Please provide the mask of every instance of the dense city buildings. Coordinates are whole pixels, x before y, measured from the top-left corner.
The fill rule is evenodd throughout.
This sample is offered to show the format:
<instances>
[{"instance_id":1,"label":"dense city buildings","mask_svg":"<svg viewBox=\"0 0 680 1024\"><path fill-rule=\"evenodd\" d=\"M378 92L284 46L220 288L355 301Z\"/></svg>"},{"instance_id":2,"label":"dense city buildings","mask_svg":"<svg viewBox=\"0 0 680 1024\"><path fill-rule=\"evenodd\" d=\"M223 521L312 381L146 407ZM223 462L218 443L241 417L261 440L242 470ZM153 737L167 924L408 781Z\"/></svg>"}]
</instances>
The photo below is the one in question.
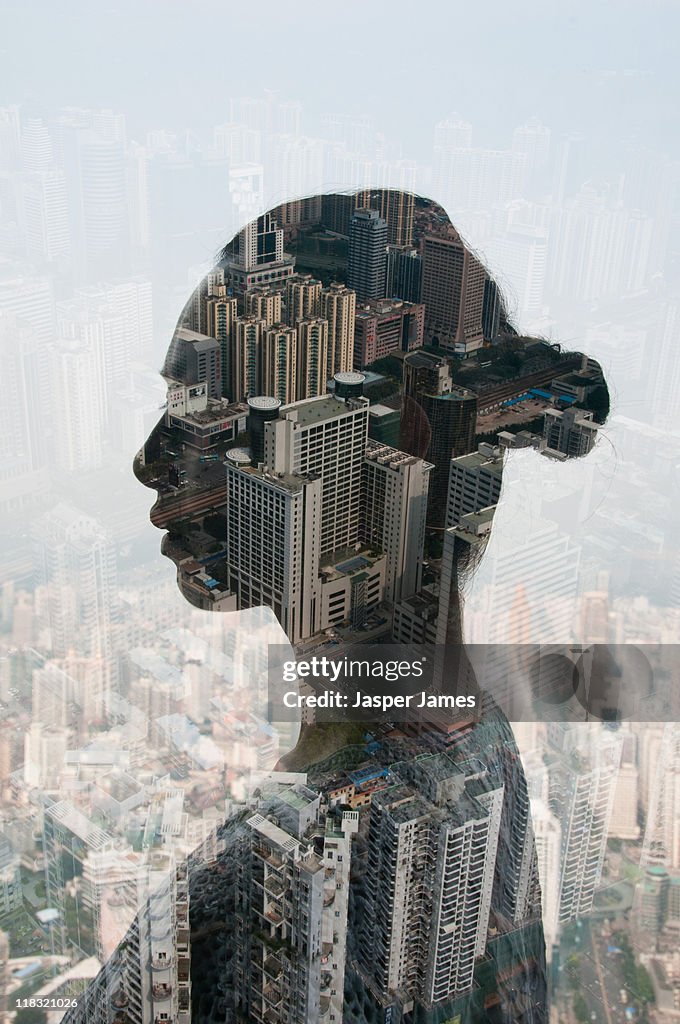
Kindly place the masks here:
<instances>
[{"instance_id":1,"label":"dense city buildings","mask_svg":"<svg viewBox=\"0 0 680 1024\"><path fill-rule=\"evenodd\" d=\"M470 1021L495 1012L501 1020L547 1020L538 877L544 885L545 935L557 962L565 924L596 906L608 829L635 844L639 749L627 734L622 767L607 729L586 756L552 737L548 760L535 759L536 829L520 758L504 717L480 689L461 654L460 576L489 540L507 449L531 446L564 459L590 451L603 407L599 369L511 332L499 291L435 206L395 190L370 188L358 194L296 201L251 221L196 290L184 311L165 366L167 392L148 406L159 422L134 468L159 494L152 513L194 617L182 621L160 578L129 574L119 588L107 533L93 519L62 508L39 524L34 555L41 568L34 599L15 603L3 588L0 617L22 653L0 657L0 699L12 709L0 738L7 808L0 853L0 916L11 916L22 870L47 879L45 939L96 978L70 1019L96 1024L283 1022L294 1024ZM298 659L390 644L418 644L436 662L428 699L465 684L480 702L457 715L447 703L423 717L325 723L312 703L301 710L302 741L291 756L293 721L283 731L251 710L268 704L267 652L276 644ZM489 646L522 645L539 626L569 637L582 552L559 528L518 516L508 526L509 546L489 553L490 587L483 597L493 625L472 613L469 628ZM50 356L62 379L75 378L87 419L64 413L67 473L101 463L107 392L124 386L124 369L136 345L121 298L91 290L58 308L60 339ZM674 928L672 794L643 787L657 826L649 835L644 920ZM528 131L516 138L516 160L489 158L493 166L542 165L542 134ZM228 124L215 133L215 148L257 157L253 137ZM492 650L479 673L480 685L502 704L507 680ZM540 288L515 231L513 273L531 278L525 302L538 310ZM256 165L228 175L255 211L262 208ZM606 642L609 619L594 599L583 607L596 642ZM437 143L448 152L466 147L466 125L446 122ZM33 342L20 335L26 390L40 381ZM11 688L21 672L30 677L30 712L15 705ZM316 160L314 147L295 144L282 133L275 151ZM125 551L134 554L135 530L124 521ZM229 634L230 616L205 611L239 613L238 637ZM255 618L264 611L272 632L258 632ZM23 391L10 408L22 416ZM357 688L341 678L340 696Z\"/></svg>"}]
</instances>

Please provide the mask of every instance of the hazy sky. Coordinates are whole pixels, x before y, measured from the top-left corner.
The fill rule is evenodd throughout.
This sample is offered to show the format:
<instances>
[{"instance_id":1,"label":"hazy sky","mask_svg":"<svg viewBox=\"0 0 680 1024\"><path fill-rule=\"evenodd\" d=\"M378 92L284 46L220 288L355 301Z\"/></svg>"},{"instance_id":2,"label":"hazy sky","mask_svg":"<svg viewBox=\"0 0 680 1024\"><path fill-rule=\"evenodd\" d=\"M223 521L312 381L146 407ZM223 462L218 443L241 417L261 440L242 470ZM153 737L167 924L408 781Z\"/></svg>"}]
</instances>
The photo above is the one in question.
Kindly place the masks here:
<instances>
[{"instance_id":1,"label":"hazy sky","mask_svg":"<svg viewBox=\"0 0 680 1024\"><path fill-rule=\"evenodd\" d=\"M669 150L673 146L678 74L673 48L679 32L680 6L672 2L649 3L603 0L572 2L406 3L401 0L350 0L344 4L218 3L211 0L60 4L6 0L2 4L2 102L34 101L38 105L82 104L110 106L127 112L131 136L150 127L194 127L200 131L225 118L228 96L256 95L265 87L305 103L306 129L313 133L317 114L328 110L369 115L390 137L403 139L405 154L417 158L420 147L431 145L432 125L453 109L473 121L479 143L504 145L513 126L534 112L553 128L575 128L612 137L631 134Z\"/></svg>"}]
</instances>

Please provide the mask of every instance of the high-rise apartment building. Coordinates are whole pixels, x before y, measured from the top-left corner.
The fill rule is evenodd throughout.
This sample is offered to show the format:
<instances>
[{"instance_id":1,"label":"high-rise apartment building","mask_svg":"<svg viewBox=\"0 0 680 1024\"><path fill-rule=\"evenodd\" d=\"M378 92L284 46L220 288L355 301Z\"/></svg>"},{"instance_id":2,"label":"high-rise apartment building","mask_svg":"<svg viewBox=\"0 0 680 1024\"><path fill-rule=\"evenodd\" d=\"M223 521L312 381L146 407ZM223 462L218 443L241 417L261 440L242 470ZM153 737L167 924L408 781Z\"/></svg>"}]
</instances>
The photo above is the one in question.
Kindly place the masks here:
<instances>
[{"instance_id":1,"label":"high-rise apartment building","mask_svg":"<svg viewBox=\"0 0 680 1024\"><path fill-rule=\"evenodd\" d=\"M605 730L602 725L595 726L599 733L590 735L586 750L583 735L579 735L579 727L556 725L553 731L560 749L551 755L549 764L550 806L560 822L562 843L559 900L559 919L563 923L590 912L596 891L600 884L620 762L622 741L620 734Z\"/></svg>"},{"instance_id":2,"label":"high-rise apartment building","mask_svg":"<svg viewBox=\"0 0 680 1024\"><path fill-rule=\"evenodd\" d=\"M592 413L575 409L547 409L544 414L543 437L546 444L545 454L567 458L585 455L593 448L597 437L598 425L594 422Z\"/></svg>"},{"instance_id":3,"label":"high-rise apartment building","mask_svg":"<svg viewBox=\"0 0 680 1024\"><path fill-rule=\"evenodd\" d=\"M235 324L237 317L237 299L224 295L212 295L206 302L206 333L217 340L220 346L222 379L222 396L231 397L236 388L236 383L232 377L234 365L234 342Z\"/></svg>"},{"instance_id":4,"label":"high-rise apartment building","mask_svg":"<svg viewBox=\"0 0 680 1024\"><path fill-rule=\"evenodd\" d=\"M277 322L265 328L262 344L262 369L261 392L265 395L272 396L285 405L295 401L297 396L298 349L296 328Z\"/></svg>"},{"instance_id":5,"label":"high-rise apartment building","mask_svg":"<svg viewBox=\"0 0 680 1024\"><path fill-rule=\"evenodd\" d=\"M354 365L358 367L366 367L378 359L396 352L409 352L422 346L424 337L425 307L421 304L415 304L393 299L377 299L359 305L356 312L354 330Z\"/></svg>"},{"instance_id":6,"label":"high-rise apartment building","mask_svg":"<svg viewBox=\"0 0 680 1024\"><path fill-rule=\"evenodd\" d=\"M320 317L310 316L296 320L297 342L297 398L301 400L325 394L327 389L329 330L328 321Z\"/></svg>"},{"instance_id":7,"label":"high-rise apartment building","mask_svg":"<svg viewBox=\"0 0 680 1024\"><path fill-rule=\"evenodd\" d=\"M372 797L368 835L367 906L358 924L360 970L371 990L394 1011L418 1008L428 1011L472 989L475 961L483 954L486 943L504 791L480 761L458 767L448 755L442 753L393 766L390 786Z\"/></svg>"},{"instance_id":8,"label":"high-rise apartment building","mask_svg":"<svg viewBox=\"0 0 680 1024\"><path fill-rule=\"evenodd\" d=\"M269 326L282 321L282 293L271 288L260 287L248 291L245 296L245 313L264 321Z\"/></svg>"},{"instance_id":9,"label":"high-rise apartment building","mask_svg":"<svg viewBox=\"0 0 680 1024\"><path fill-rule=\"evenodd\" d=\"M233 367L231 373L233 395L229 396L232 401L242 401L259 393L260 389L263 336L267 325L264 321L253 316L245 316L236 320L235 325L233 349Z\"/></svg>"},{"instance_id":10,"label":"high-rise apartment building","mask_svg":"<svg viewBox=\"0 0 680 1024\"><path fill-rule=\"evenodd\" d=\"M157 850L149 853L148 858L138 869L135 887L136 915L126 935L122 957L121 988L127 999L126 1012L132 1024L157 1024L174 1021L178 1024L191 1024L191 948L190 944L188 870L186 861L177 863L172 851Z\"/></svg>"},{"instance_id":11,"label":"high-rise apartment building","mask_svg":"<svg viewBox=\"0 0 680 1024\"><path fill-rule=\"evenodd\" d=\"M451 460L446 517L446 527L457 527L463 516L495 505L498 501L501 492L503 457L501 449L487 443L481 443L477 451Z\"/></svg>"},{"instance_id":12,"label":"high-rise apartment building","mask_svg":"<svg viewBox=\"0 0 680 1024\"><path fill-rule=\"evenodd\" d=\"M387 553L385 600L392 604L406 599L419 592L422 578L422 553L424 546L429 476L433 468L431 464L389 447L369 440L363 467L362 506L362 540L370 544L374 544Z\"/></svg>"},{"instance_id":13,"label":"high-rise apartment building","mask_svg":"<svg viewBox=\"0 0 680 1024\"><path fill-rule=\"evenodd\" d=\"M561 831L559 820L542 799L531 799L531 822L536 852L538 871L541 889L542 916L546 947L546 957L550 962L559 934L559 890Z\"/></svg>"},{"instance_id":14,"label":"high-rise apartment building","mask_svg":"<svg viewBox=\"0 0 680 1024\"><path fill-rule=\"evenodd\" d=\"M47 585L49 619L52 651L57 656L64 655L75 645L82 655L112 659L112 624L115 620L116 564L115 549L101 524L68 505L60 504L52 511L34 522L33 535L35 549L36 583Z\"/></svg>"},{"instance_id":15,"label":"high-rise apartment building","mask_svg":"<svg viewBox=\"0 0 680 1024\"><path fill-rule=\"evenodd\" d=\"M415 210L415 194L407 191L392 189L363 190L354 197L355 207L375 210L387 224L387 240L389 244L400 246L411 246L413 239L413 233Z\"/></svg>"},{"instance_id":16,"label":"high-rise apartment building","mask_svg":"<svg viewBox=\"0 0 680 1024\"><path fill-rule=\"evenodd\" d=\"M358 302L384 297L387 256L386 251L388 240L387 224L377 211L372 209L356 209L350 223L347 272L347 285L356 292Z\"/></svg>"},{"instance_id":17,"label":"high-rise apartment building","mask_svg":"<svg viewBox=\"0 0 680 1024\"><path fill-rule=\"evenodd\" d=\"M428 461L435 466L431 477L427 524L443 528L445 521L451 458L469 453L474 447L477 399L473 392L454 386L446 359L426 352L412 352L404 358L404 369L400 445L401 449Z\"/></svg>"},{"instance_id":18,"label":"high-rise apartment building","mask_svg":"<svg viewBox=\"0 0 680 1024\"><path fill-rule=\"evenodd\" d=\"M235 991L237 1011L249 1020L266 1024L315 1024L322 1019L342 1020L351 844L358 822L357 812L346 812L339 818L320 818L318 793L299 783L292 786L270 787L263 795L262 808L245 822L239 845L235 914L236 960Z\"/></svg>"},{"instance_id":19,"label":"high-rise apartment building","mask_svg":"<svg viewBox=\"0 0 680 1024\"><path fill-rule=\"evenodd\" d=\"M336 372L348 372L353 369L354 323L356 308L356 295L352 290L341 284L335 282L321 292L319 313L328 323L328 346L326 380L330 380Z\"/></svg>"},{"instance_id":20,"label":"high-rise apartment building","mask_svg":"<svg viewBox=\"0 0 680 1024\"><path fill-rule=\"evenodd\" d=\"M638 823L639 775L637 760L637 736L631 732L623 735L621 758L609 831L611 837L632 841L636 841L640 835L640 828Z\"/></svg>"},{"instance_id":21,"label":"high-rise apartment building","mask_svg":"<svg viewBox=\"0 0 680 1024\"><path fill-rule=\"evenodd\" d=\"M28 175L19 183L19 209L28 258L37 262L64 262L71 255L71 242L69 226L67 189L63 171L53 168L43 173Z\"/></svg>"},{"instance_id":22,"label":"high-rise apartment building","mask_svg":"<svg viewBox=\"0 0 680 1024\"><path fill-rule=\"evenodd\" d=\"M299 319L319 316L321 311L321 298L322 286L321 282L310 275L297 274L286 283L286 319L289 325L295 326Z\"/></svg>"},{"instance_id":23,"label":"high-rise apartment building","mask_svg":"<svg viewBox=\"0 0 680 1024\"><path fill-rule=\"evenodd\" d=\"M239 607L271 606L291 641L295 643L342 621L363 625L369 612L385 599L393 601L396 595L412 593L419 583L429 465L395 450L368 451L368 400L361 396L362 374L336 374L336 396L322 395L282 407L274 397L250 398L249 431L253 450L231 449L226 460L228 500L227 549L228 585Z\"/></svg>"},{"instance_id":24,"label":"high-rise apartment building","mask_svg":"<svg viewBox=\"0 0 680 1024\"><path fill-rule=\"evenodd\" d=\"M317 523L321 557L332 555L336 550L352 548L359 540L359 521L362 473L362 467L368 440L368 400L361 397L344 401L328 395L298 402L280 411L279 418L267 427L265 438L265 461L273 473L288 472L305 477L310 474L320 477L322 486L321 518Z\"/></svg>"},{"instance_id":25,"label":"high-rise apartment building","mask_svg":"<svg viewBox=\"0 0 680 1024\"><path fill-rule=\"evenodd\" d=\"M427 235L422 241L422 299L426 309L425 331L428 343L435 343L465 357L483 344L482 321L486 272L482 265L463 244L454 231L445 236Z\"/></svg>"}]
</instances>

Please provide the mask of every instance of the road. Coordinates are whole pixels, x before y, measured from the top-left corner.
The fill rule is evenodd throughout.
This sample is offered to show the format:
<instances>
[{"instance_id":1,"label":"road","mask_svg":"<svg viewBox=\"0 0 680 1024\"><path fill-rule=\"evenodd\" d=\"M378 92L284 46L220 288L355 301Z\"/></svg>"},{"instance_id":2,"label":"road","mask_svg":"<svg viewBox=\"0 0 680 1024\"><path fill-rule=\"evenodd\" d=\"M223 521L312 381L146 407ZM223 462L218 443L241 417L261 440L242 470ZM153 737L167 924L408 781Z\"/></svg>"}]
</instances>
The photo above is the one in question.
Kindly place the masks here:
<instances>
[{"instance_id":1,"label":"road","mask_svg":"<svg viewBox=\"0 0 680 1024\"><path fill-rule=\"evenodd\" d=\"M565 962L564 971L567 975L574 993L580 993L585 1001L591 1020L597 1024L629 1024L625 1014L626 1006L630 1003L622 1003L620 993L626 986L622 971L621 954L609 953L610 940L599 934L594 934L589 924L585 922L580 932L581 942L576 951L580 958L579 966L575 972Z\"/></svg>"}]
</instances>

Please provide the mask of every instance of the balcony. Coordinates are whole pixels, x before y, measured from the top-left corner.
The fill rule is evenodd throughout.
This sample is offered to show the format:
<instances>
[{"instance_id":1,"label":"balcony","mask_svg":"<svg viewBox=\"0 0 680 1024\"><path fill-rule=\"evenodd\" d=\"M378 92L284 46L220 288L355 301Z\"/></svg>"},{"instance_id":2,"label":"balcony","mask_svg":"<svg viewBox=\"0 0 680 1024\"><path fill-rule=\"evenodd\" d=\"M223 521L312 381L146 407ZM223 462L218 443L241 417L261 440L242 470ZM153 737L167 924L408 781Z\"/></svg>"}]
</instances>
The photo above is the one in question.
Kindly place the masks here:
<instances>
[{"instance_id":1,"label":"balcony","mask_svg":"<svg viewBox=\"0 0 680 1024\"><path fill-rule=\"evenodd\" d=\"M153 984L152 989L154 999L162 1001L170 999L172 992L172 985L165 983L156 983L158 984Z\"/></svg>"},{"instance_id":2,"label":"balcony","mask_svg":"<svg viewBox=\"0 0 680 1024\"><path fill-rule=\"evenodd\" d=\"M285 887L281 880L275 875L269 875L264 882L264 887L267 892L274 896L278 897L282 895L285 890Z\"/></svg>"},{"instance_id":3,"label":"balcony","mask_svg":"<svg viewBox=\"0 0 680 1024\"><path fill-rule=\"evenodd\" d=\"M264 917L273 924L278 925L283 922L283 917L280 911L280 908L273 904L268 904L264 912Z\"/></svg>"},{"instance_id":4,"label":"balcony","mask_svg":"<svg viewBox=\"0 0 680 1024\"><path fill-rule=\"evenodd\" d=\"M153 970L168 970L172 968L174 963L174 956L171 954L167 954L163 955L157 955L152 957L151 964Z\"/></svg>"},{"instance_id":5,"label":"balcony","mask_svg":"<svg viewBox=\"0 0 680 1024\"><path fill-rule=\"evenodd\" d=\"M190 979L190 960L188 956L178 955L177 978L180 983L188 982Z\"/></svg>"},{"instance_id":6,"label":"balcony","mask_svg":"<svg viewBox=\"0 0 680 1024\"><path fill-rule=\"evenodd\" d=\"M123 1009L129 1005L129 999L126 993L120 990L112 996L111 1001L112 1006L116 1009Z\"/></svg>"},{"instance_id":7,"label":"balcony","mask_svg":"<svg viewBox=\"0 0 680 1024\"><path fill-rule=\"evenodd\" d=\"M275 1007L279 1005L282 998L282 994L280 988L276 985L272 983L268 983L263 989L262 995L268 1004Z\"/></svg>"},{"instance_id":8,"label":"balcony","mask_svg":"<svg viewBox=\"0 0 680 1024\"><path fill-rule=\"evenodd\" d=\"M320 991L324 992L329 988L332 982L333 978L331 973L326 971L322 971L320 979Z\"/></svg>"},{"instance_id":9,"label":"balcony","mask_svg":"<svg viewBox=\"0 0 680 1024\"><path fill-rule=\"evenodd\" d=\"M254 846L253 851L257 856L276 868L280 868L284 863L284 858L274 851L265 847Z\"/></svg>"},{"instance_id":10,"label":"balcony","mask_svg":"<svg viewBox=\"0 0 680 1024\"><path fill-rule=\"evenodd\" d=\"M282 964L280 959L277 956L269 954L266 958L263 965L264 972L272 979L277 980L282 975Z\"/></svg>"}]
</instances>

